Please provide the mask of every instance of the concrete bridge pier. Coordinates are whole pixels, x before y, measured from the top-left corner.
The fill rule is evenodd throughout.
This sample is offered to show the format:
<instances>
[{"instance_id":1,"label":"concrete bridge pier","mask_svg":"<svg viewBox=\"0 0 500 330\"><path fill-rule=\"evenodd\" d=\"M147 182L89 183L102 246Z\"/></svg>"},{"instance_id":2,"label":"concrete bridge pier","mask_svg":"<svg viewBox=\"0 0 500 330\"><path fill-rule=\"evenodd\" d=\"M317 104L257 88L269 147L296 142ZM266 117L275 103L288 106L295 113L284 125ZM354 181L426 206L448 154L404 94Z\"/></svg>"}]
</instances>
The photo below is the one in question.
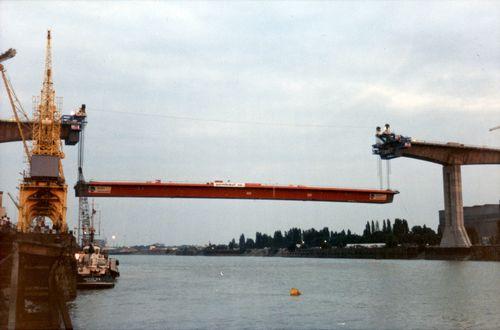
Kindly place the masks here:
<instances>
[{"instance_id":1,"label":"concrete bridge pier","mask_svg":"<svg viewBox=\"0 0 500 330\"><path fill-rule=\"evenodd\" d=\"M461 169L461 165L444 165L443 168L444 204L445 216L445 224L440 245L442 247L470 247L471 243L468 236L464 225L463 208L462 190Z\"/></svg>"}]
</instances>

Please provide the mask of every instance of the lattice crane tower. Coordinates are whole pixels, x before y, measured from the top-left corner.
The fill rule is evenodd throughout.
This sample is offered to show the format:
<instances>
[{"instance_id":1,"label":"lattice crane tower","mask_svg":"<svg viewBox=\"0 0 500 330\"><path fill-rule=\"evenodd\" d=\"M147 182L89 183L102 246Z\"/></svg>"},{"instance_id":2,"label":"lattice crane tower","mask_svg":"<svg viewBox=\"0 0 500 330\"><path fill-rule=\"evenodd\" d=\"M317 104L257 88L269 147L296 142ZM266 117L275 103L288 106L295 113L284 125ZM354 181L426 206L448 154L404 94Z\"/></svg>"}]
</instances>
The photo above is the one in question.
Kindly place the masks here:
<instances>
[{"instance_id":1,"label":"lattice crane tower","mask_svg":"<svg viewBox=\"0 0 500 330\"><path fill-rule=\"evenodd\" d=\"M64 156L60 139L61 125L61 114L56 103L52 77L51 34L49 30L47 34L44 78L40 97L36 99L34 111L33 132L33 142L31 152L29 156L30 169L29 174L25 175L20 185L19 206L18 229L24 232L28 231L33 221L48 217L52 222L54 230L67 232L66 216L67 204L67 186L65 182L61 161Z\"/></svg>"}]
</instances>

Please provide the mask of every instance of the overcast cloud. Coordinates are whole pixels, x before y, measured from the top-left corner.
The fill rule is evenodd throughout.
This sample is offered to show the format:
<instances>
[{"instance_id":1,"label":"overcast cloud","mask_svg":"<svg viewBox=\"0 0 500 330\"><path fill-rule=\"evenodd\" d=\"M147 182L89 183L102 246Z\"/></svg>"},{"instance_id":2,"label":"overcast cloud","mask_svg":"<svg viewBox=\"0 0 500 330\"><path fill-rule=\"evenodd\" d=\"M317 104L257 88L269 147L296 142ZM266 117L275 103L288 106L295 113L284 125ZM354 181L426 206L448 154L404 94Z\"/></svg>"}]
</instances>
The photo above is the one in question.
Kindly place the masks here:
<instances>
[{"instance_id":1,"label":"overcast cloud","mask_svg":"<svg viewBox=\"0 0 500 330\"><path fill-rule=\"evenodd\" d=\"M46 29L52 29L54 78L57 95L64 97L64 114L86 103L89 119L86 141L85 175L88 179L115 180L214 181L252 182L378 188L377 161L370 151L375 126L389 122L398 133L425 140L450 141L500 147L500 131L487 131L500 123L500 5L496 2L169 2L0 2L0 51L15 47L19 54L6 65L13 84L26 109L31 107L31 96L39 94L42 78ZM226 242L242 233L251 237L258 231L270 233L296 226L304 228L328 226L332 230L350 229L360 233L367 220L401 217L408 219L410 225L423 224L437 228L438 210L443 208L441 166L408 159L392 160L391 187L401 192L390 205L254 201L142 199L98 199L105 236L117 235L120 244L163 242L167 244ZM500 168L496 166L463 167L464 205L498 203L500 196ZM21 143L0 144L0 190L16 192L23 159ZM65 172L69 187L75 183L77 147L66 147ZM71 227L76 226L77 200L70 190L68 217ZM11 113L2 87L0 117L10 119ZM5 199L10 215L16 214L12 203Z\"/></svg>"}]
</instances>

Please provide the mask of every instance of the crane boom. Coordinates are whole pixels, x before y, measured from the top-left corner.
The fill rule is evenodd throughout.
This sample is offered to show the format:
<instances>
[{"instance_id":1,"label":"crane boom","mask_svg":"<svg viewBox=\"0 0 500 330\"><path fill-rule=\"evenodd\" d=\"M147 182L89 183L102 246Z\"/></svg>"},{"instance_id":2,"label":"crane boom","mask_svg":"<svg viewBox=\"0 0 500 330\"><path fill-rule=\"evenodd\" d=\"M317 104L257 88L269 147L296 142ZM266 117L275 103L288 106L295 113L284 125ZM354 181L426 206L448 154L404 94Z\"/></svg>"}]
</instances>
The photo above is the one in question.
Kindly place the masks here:
<instances>
[{"instance_id":1,"label":"crane boom","mask_svg":"<svg viewBox=\"0 0 500 330\"><path fill-rule=\"evenodd\" d=\"M19 101L10 82L7 78L4 65L0 64L0 70L1 74L11 107L17 126L23 145L24 151L29 162L30 160L30 153L25 136L24 135L22 124L18 113L21 113L26 119L26 114ZM14 57L16 54L16 49L11 48L0 55L0 63Z\"/></svg>"},{"instance_id":2,"label":"crane boom","mask_svg":"<svg viewBox=\"0 0 500 330\"><path fill-rule=\"evenodd\" d=\"M5 52L1 54L0 55L0 63L14 57L16 54L16 50L12 48L10 48Z\"/></svg>"},{"instance_id":3,"label":"crane boom","mask_svg":"<svg viewBox=\"0 0 500 330\"><path fill-rule=\"evenodd\" d=\"M236 183L219 181L204 183L174 183L170 182L164 183L159 181L153 182L125 182L93 181L87 182L79 181L75 187L76 196L99 197L130 197L161 198L189 198L212 199L238 199L271 200L310 201L335 202L372 203L378 204L391 203L395 194L400 192L391 190L355 189L326 187L265 185L256 183Z\"/></svg>"}]
</instances>

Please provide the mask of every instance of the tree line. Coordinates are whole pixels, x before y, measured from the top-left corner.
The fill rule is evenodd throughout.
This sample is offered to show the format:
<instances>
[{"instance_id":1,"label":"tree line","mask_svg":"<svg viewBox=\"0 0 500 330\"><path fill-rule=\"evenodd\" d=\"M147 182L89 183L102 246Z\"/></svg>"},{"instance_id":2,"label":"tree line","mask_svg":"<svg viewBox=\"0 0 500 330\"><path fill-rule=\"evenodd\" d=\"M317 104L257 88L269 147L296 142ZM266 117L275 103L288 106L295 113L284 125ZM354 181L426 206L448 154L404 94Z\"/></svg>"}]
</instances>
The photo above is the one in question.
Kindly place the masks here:
<instances>
[{"instance_id":1,"label":"tree line","mask_svg":"<svg viewBox=\"0 0 500 330\"><path fill-rule=\"evenodd\" d=\"M255 239L251 238L246 238L244 234L240 236L238 242L233 238L227 246L230 249L240 249L240 250L268 248L275 249L286 248L289 250L294 250L298 248L317 248L344 247L348 244L379 243L384 243L389 247L393 247L399 245L416 245L420 246L431 245L438 245L441 239L441 235L425 225L421 226L414 226L410 229L406 220L402 219L396 218L392 224L389 219L383 220L381 226L379 221L367 221L362 235L352 233L351 230L334 231L330 231L328 227L318 230L314 228L304 230L295 227L283 232L280 230L275 231L272 236L258 231L255 235Z\"/></svg>"}]
</instances>

